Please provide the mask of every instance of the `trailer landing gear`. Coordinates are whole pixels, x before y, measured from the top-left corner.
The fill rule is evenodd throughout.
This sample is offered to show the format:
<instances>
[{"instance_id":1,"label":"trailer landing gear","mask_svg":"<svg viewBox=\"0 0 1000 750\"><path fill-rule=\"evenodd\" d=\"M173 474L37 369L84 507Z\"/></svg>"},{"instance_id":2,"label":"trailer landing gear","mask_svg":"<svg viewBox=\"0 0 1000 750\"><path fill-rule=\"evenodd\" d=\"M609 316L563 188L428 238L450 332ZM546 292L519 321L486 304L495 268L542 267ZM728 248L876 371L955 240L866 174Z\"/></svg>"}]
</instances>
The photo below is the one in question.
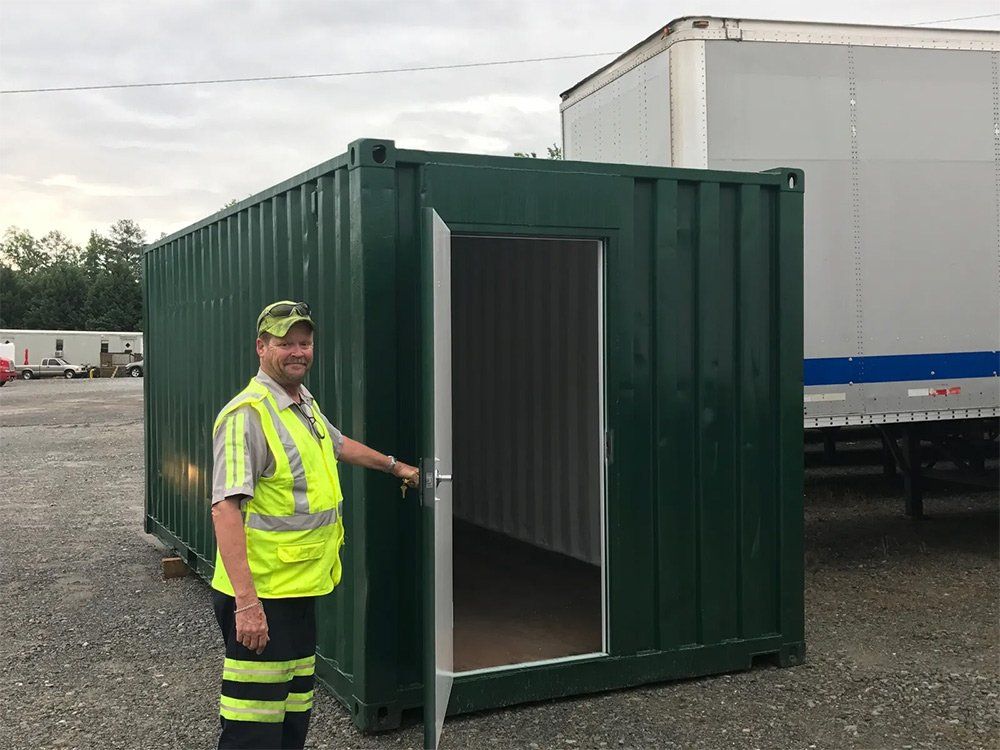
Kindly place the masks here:
<instances>
[{"instance_id":1,"label":"trailer landing gear","mask_svg":"<svg viewBox=\"0 0 1000 750\"><path fill-rule=\"evenodd\" d=\"M994 489L998 487L998 471L986 469L986 458L996 456L997 448L998 422L994 420L954 422L950 421L880 425L884 451L883 466L886 474L894 475L897 465L903 477L905 514L912 518L923 518L923 494L926 478L935 479ZM954 464L954 469L944 470L934 467L940 459Z\"/></svg>"}]
</instances>

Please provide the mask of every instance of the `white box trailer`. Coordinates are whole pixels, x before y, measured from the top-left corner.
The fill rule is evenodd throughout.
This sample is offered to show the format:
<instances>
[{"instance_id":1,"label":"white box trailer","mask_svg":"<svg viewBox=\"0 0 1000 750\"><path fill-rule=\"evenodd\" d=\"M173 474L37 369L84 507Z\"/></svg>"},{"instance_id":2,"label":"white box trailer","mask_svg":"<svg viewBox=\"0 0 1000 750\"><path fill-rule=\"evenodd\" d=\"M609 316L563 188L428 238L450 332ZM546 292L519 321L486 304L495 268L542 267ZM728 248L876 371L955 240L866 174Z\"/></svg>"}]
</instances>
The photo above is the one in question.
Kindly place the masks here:
<instances>
[{"instance_id":1,"label":"white box trailer","mask_svg":"<svg viewBox=\"0 0 1000 750\"><path fill-rule=\"evenodd\" d=\"M42 358L61 357L73 364L99 365L101 352L143 354L143 334L138 332L71 331L65 330L0 329L0 346L8 344L13 346L14 365L38 364Z\"/></svg>"},{"instance_id":2,"label":"white box trailer","mask_svg":"<svg viewBox=\"0 0 1000 750\"><path fill-rule=\"evenodd\" d=\"M804 347L804 423L806 428L997 417L1000 408L1000 32L799 23L698 17L678 19L562 94L562 138L566 159L714 169L758 171L782 165L805 170Z\"/></svg>"}]
</instances>

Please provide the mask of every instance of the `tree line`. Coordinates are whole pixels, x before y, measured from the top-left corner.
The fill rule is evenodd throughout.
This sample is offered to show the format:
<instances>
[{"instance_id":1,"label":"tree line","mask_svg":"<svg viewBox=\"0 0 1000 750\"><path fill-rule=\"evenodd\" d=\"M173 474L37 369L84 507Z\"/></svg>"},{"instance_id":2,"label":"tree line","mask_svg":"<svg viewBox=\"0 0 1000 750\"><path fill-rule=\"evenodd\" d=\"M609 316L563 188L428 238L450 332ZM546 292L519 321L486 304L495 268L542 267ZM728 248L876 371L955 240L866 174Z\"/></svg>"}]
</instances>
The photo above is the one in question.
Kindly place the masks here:
<instances>
[{"instance_id":1,"label":"tree line","mask_svg":"<svg viewBox=\"0 0 1000 750\"><path fill-rule=\"evenodd\" d=\"M133 221L125 219L116 222L104 233L92 231L85 246L76 245L57 230L36 238L28 231L9 226L0 241L0 328L71 330L142 331L141 253L145 245L145 232Z\"/></svg>"},{"instance_id":2,"label":"tree line","mask_svg":"<svg viewBox=\"0 0 1000 750\"><path fill-rule=\"evenodd\" d=\"M145 244L145 232L133 220L123 219L112 224L106 233L92 231L85 246L76 245L58 230L37 238L28 231L11 226L4 233L0 242L0 328L70 330L142 331L141 255ZM548 159L563 159L563 153L557 144L546 148ZM515 152L515 157L538 158L537 152ZM237 203L235 198L224 207Z\"/></svg>"}]
</instances>

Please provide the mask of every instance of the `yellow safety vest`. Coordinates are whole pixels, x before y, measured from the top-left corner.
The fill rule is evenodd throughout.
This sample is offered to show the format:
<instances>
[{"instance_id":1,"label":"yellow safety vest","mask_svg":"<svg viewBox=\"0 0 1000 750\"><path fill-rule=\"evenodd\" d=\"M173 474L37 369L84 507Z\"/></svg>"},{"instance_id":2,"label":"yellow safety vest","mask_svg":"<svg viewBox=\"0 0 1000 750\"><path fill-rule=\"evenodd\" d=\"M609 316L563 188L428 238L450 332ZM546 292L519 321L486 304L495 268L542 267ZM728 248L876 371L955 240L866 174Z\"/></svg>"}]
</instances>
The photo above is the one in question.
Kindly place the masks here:
<instances>
[{"instance_id":1,"label":"yellow safety vest","mask_svg":"<svg viewBox=\"0 0 1000 750\"><path fill-rule=\"evenodd\" d=\"M343 502L332 438L328 433L319 442L310 429L290 409L280 410L267 387L252 379L248 386L222 409L215 422L213 433L238 408L247 404L257 412L269 448L276 462L273 476L257 478L253 496L246 505L244 516L248 563L259 598L283 598L326 595L340 582L342 572L339 551L344 539ZM239 413L225 425L227 486L239 486L244 480L243 413ZM233 587L217 550L212 588L233 596ZM314 400L312 407L316 419L323 423L319 407Z\"/></svg>"}]
</instances>

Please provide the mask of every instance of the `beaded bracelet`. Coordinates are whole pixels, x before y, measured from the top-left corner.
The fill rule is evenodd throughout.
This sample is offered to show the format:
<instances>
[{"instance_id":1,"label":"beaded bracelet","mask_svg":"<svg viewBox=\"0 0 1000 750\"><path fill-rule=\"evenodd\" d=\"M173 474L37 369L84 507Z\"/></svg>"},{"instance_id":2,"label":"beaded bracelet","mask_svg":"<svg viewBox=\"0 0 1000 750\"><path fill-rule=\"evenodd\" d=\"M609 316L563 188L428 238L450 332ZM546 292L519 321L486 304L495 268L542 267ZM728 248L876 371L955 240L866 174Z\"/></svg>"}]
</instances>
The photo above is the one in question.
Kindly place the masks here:
<instances>
[{"instance_id":1,"label":"beaded bracelet","mask_svg":"<svg viewBox=\"0 0 1000 750\"><path fill-rule=\"evenodd\" d=\"M262 606L262 604L259 599L251 604L245 606L241 608L236 608L235 611L236 614L243 612L258 606Z\"/></svg>"}]
</instances>

